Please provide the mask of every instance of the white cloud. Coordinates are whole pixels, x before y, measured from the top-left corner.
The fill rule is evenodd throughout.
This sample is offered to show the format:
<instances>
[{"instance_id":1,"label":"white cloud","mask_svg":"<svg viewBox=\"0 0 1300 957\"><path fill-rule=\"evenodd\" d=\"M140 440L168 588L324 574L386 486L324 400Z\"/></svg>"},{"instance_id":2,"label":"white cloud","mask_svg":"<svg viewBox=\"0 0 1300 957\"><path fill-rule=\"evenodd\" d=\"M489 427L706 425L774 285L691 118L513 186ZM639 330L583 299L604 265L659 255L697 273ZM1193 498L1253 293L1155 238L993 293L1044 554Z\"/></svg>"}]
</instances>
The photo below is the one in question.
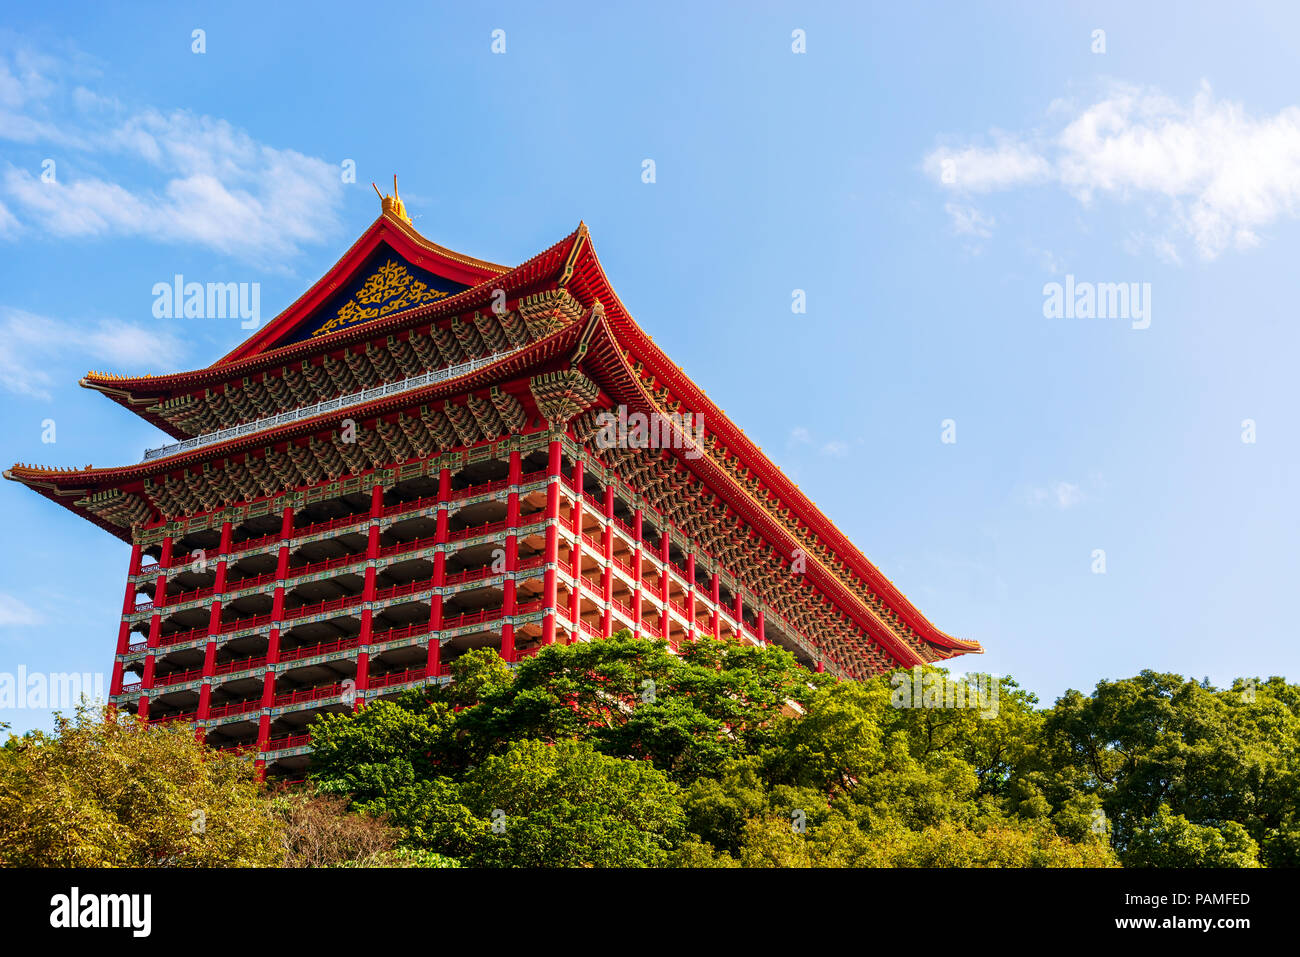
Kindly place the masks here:
<instances>
[{"instance_id":1,"label":"white cloud","mask_svg":"<svg viewBox=\"0 0 1300 957\"><path fill-rule=\"evenodd\" d=\"M20 230L20 225L18 221L7 208L3 202L0 202L0 238L8 238L17 234Z\"/></svg>"},{"instance_id":2,"label":"white cloud","mask_svg":"<svg viewBox=\"0 0 1300 957\"><path fill-rule=\"evenodd\" d=\"M58 364L75 360L80 364L79 373L89 368L119 369L125 371L144 364L166 370L178 369L185 350L182 340L173 333L154 326L145 326L113 319L73 322L57 320L14 309L0 307L0 391L45 400L51 399L52 369Z\"/></svg>"},{"instance_id":3,"label":"white cloud","mask_svg":"<svg viewBox=\"0 0 1300 957\"><path fill-rule=\"evenodd\" d=\"M83 164L76 152L60 161L53 183L11 165L3 172L0 190L13 204L14 212L34 227L62 237L137 236L168 243L193 243L252 261L291 256L304 244L319 242L338 231L342 188L338 167L324 160L261 143L223 120L182 110L128 109L111 96L79 84L64 96L66 82L59 61L16 55L12 66L0 57L0 139L35 145L57 145L92 156L96 167L112 166L109 176L78 175ZM0 236L17 227L5 228L6 218L0 214Z\"/></svg>"},{"instance_id":4,"label":"white cloud","mask_svg":"<svg viewBox=\"0 0 1300 957\"><path fill-rule=\"evenodd\" d=\"M937 180L963 192L980 193L1003 189L1048 178L1051 172L1049 162L1025 144L1005 140L993 149L970 146L961 149L939 148L925 157L924 166L927 173Z\"/></svg>"},{"instance_id":5,"label":"white cloud","mask_svg":"<svg viewBox=\"0 0 1300 957\"><path fill-rule=\"evenodd\" d=\"M958 195L1010 189L1047 182L1065 189L1086 207L1102 195L1121 201L1155 202L1163 235L1145 241L1164 261L1178 261L1174 238L1189 238L1202 257L1212 260L1228 248L1247 249L1259 243L1259 230L1275 222L1300 215L1300 107L1290 105L1273 114L1252 115L1241 104L1217 98L1207 84L1186 104L1152 91L1123 85L1083 110L1054 104L1053 111L1066 114L1066 124L1053 136L1002 137L997 147L938 148L926 156L922 167L942 187Z\"/></svg>"},{"instance_id":6,"label":"white cloud","mask_svg":"<svg viewBox=\"0 0 1300 957\"><path fill-rule=\"evenodd\" d=\"M15 597L5 593L0 593L0 627L28 626L41 624L43 619L37 612Z\"/></svg>"},{"instance_id":7,"label":"white cloud","mask_svg":"<svg viewBox=\"0 0 1300 957\"><path fill-rule=\"evenodd\" d=\"M946 203L945 210L951 219L954 232L958 235L973 236L979 238L990 238L995 221L991 216L986 216L973 207L955 203Z\"/></svg>"},{"instance_id":8,"label":"white cloud","mask_svg":"<svg viewBox=\"0 0 1300 957\"><path fill-rule=\"evenodd\" d=\"M1029 488L1026 496L1028 504L1033 506L1052 505L1062 510L1071 508L1080 504L1085 500L1085 494L1079 485L1066 481L1059 481L1046 486L1038 486Z\"/></svg>"}]
</instances>

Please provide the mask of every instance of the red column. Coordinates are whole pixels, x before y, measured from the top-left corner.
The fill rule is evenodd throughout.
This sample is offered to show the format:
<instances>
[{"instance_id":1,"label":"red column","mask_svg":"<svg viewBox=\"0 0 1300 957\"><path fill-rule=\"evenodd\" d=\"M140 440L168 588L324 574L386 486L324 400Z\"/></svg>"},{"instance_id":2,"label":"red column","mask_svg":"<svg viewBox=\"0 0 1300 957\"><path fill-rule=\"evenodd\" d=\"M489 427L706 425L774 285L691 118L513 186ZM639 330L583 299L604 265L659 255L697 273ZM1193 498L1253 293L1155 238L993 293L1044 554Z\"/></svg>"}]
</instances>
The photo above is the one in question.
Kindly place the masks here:
<instances>
[{"instance_id":1,"label":"red column","mask_svg":"<svg viewBox=\"0 0 1300 957\"><path fill-rule=\"evenodd\" d=\"M761 645L766 645L765 632L765 620L763 607L760 604L756 612L756 626L755 628L757 641Z\"/></svg>"},{"instance_id":2,"label":"red column","mask_svg":"<svg viewBox=\"0 0 1300 957\"><path fill-rule=\"evenodd\" d=\"M571 641L580 640L581 632L582 566L583 545L582 536L582 522L584 503L582 491L585 478L585 463L581 457L574 462L573 473L574 505L571 511L574 534L574 543L570 553L574 580L570 598L569 616L572 628Z\"/></svg>"},{"instance_id":3,"label":"red column","mask_svg":"<svg viewBox=\"0 0 1300 957\"><path fill-rule=\"evenodd\" d=\"M232 524L225 520L222 524L218 559L214 585L213 602L211 606L209 626L203 668L203 683L200 689L200 697L197 713L197 720L206 720L210 712L211 680L214 675L217 641L221 627L222 596L226 587L227 571L226 557L231 548Z\"/></svg>"},{"instance_id":4,"label":"red column","mask_svg":"<svg viewBox=\"0 0 1300 957\"><path fill-rule=\"evenodd\" d=\"M383 487L376 476L376 483L372 488L368 542L366 556L367 560L362 601L367 606L375 599L377 571L375 565L379 553L380 531L377 521L383 510ZM373 613L371 607L364 607L362 613L356 667L355 689L357 696L354 702L354 710L359 710L362 704L361 693L368 688L369 643L372 632L372 621Z\"/></svg>"},{"instance_id":5,"label":"red column","mask_svg":"<svg viewBox=\"0 0 1300 957\"><path fill-rule=\"evenodd\" d=\"M259 718L258 745L259 754L266 750L270 734L270 715L266 712L273 706L276 675L273 666L279 662L281 639L281 619L283 615L285 596L285 581L288 573L293 532L294 508L290 505L282 509L282 521L280 533L280 544L277 555L276 580L273 593L272 619L268 634L267 660L261 702L261 714Z\"/></svg>"},{"instance_id":6,"label":"red column","mask_svg":"<svg viewBox=\"0 0 1300 957\"><path fill-rule=\"evenodd\" d=\"M825 670L824 662L822 660L818 660L816 664L816 673L823 673Z\"/></svg>"},{"instance_id":7,"label":"red column","mask_svg":"<svg viewBox=\"0 0 1300 957\"><path fill-rule=\"evenodd\" d=\"M642 637L642 588L643 582L642 557L643 513L639 505L634 512L634 536L635 540L634 563L635 574L634 579L633 606L634 622L634 637L638 638Z\"/></svg>"},{"instance_id":8,"label":"red column","mask_svg":"<svg viewBox=\"0 0 1300 957\"><path fill-rule=\"evenodd\" d=\"M659 601L661 609L659 617L660 635L664 640L668 640L671 628L670 619L670 614L668 609L670 580L668 572L670 564L670 548L671 540L668 526L666 522L662 528L659 552L661 571L659 582Z\"/></svg>"},{"instance_id":9,"label":"red column","mask_svg":"<svg viewBox=\"0 0 1300 957\"><path fill-rule=\"evenodd\" d=\"M713 607L710 614L712 635L715 640L720 638L720 577L716 565L711 575L710 594L711 603Z\"/></svg>"},{"instance_id":10,"label":"red column","mask_svg":"<svg viewBox=\"0 0 1300 957\"><path fill-rule=\"evenodd\" d=\"M154 611L151 617L140 699L138 705L138 716L148 718L149 694L153 687L155 670L155 656L160 637L161 619L160 607L166 603L167 571L171 564L173 556L173 544L171 536L165 536L163 541L154 593Z\"/></svg>"},{"instance_id":11,"label":"red column","mask_svg":"<svg viewBox=\"0 0 1300 957\"><path fill-rule=\"evenodd\" d=\"M519 499L517 490L522 474L520 452L513 449L509 454L508 492L505 549L505 579L503 583L503 614L501 657L508 662L515 659L514 623L510 620L517 610L517 584L514 576L517 571L517 530L519 522Z\"/></svg>"},{"instance_id":12,"label":"red column","mask_svg":"<svg viewBox=\"0 0 1300 957\"><path fill-rule=\"evenodd\" d=\"M611 482L604 489L603 509L605 521L603 541L602 539L604 566L602 573L602 599L604 606L602 614L602 637L609 638L613 632L612 620L613 581L614 577L613 569L614 517L615 490Z\"/></svg>"},{"instance_id":13,"label":"red column","mask_svg":"<svg viewBox=\"0 0 1300 957\"><path fill-rule=\"evenodd\" d=\"M742 638L744 633L743 602L742 592L738 581L735 582L736 592L734 596L733 615L735 622L736 635L735 636L738 640Z\"/></svg>"},{"instance_id":14,"label":"red column","mask_svg":"<svg viewBox=\"0 0 1300 957\"><path fill-rule=\"evenodd\" d=\"M446 547L449 526L450 468L442 467L439 474L438 509L436 523L435 544L438 548L434 555L433 588L439 591L445 584ZM439 636L443 623L443 597L436 590L430 601L429 638L427 652L427 676L436 677L441 671L440 641Z\"/></svg>"},{"instance_id":15,"label":"red column","mask_svg":"<svg viewBox=\"0 0 1300 957\"><path fill-rule=\"evenodd\" d=\"M547 566L544 573L543 622L543 643L548 645L555 643L556 623L557 582L559 494L559 484L561 480L562 452L560 438L552 437L548 449L548 476L546 518L547 519L544 562Z\"/></svg>"},{"instance_id":16,"label":"red column","mask_svg":"<svg viewBox=\"0 0 1300 957\"><path fill-rule=\"evenodd\" d=\"M688 612L688 634L686 638L690 641L694 641L696 636L695 580L695 555L693 549L687 556L686 574L688 589L686 604Z\"/></svg>"},{"instance_id":17,"label":"red column","mask_svg":"<svg viewBox=\"0 0 1300 957\"><path fill-rule=\"evenodd\" d=\"M142 550L141 544L137 541L133 543L129 565L128 576L123 605L123 619L120 623L117 647L110 688L110 695L116 695L121 693L123 681L124 666L121 657L128 652L130 641L130 624L125 617L134 611L137 592L136 584L132 579L140 570Z\"/></svg>"}]
</instances>

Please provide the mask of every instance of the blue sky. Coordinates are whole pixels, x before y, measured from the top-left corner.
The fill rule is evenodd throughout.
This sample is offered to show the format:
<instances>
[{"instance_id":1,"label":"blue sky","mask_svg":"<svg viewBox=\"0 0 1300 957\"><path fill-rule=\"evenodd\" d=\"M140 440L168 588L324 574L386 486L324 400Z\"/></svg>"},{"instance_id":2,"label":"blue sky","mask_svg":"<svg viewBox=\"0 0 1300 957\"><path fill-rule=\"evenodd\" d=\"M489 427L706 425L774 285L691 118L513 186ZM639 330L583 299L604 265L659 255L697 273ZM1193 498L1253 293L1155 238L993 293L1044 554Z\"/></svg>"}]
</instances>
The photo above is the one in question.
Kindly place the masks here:
<instances>
[{"instance_id":1,"label":"blue sky","mask_svg":"<svg viewBox=\"0 0 1300 957\"><path fill-rule=\"evenodd\" d=\"M1296 258L1300 244L1300 107L1295 100L1300 37L1294 8L1236 3L1230 17L1208 5L1042 5L568 4L568 14L525 4L387 4L312 4L307 15L278 4L6 6L0 36L0 460L69 466L132 463L162 435L75 380L88 369L141 374L205 366L250 334L235 320L154 320L152 285L172 280L258 282L267 319L323 274L379 211L372 189L397 174L416 227L439 244L501 263L520 263L586 220L609 276L637 320L941 629L983 642L988 654L959 664L1014 676L1043 699L1152 667L1228 683L1236 675L1300 674L1291 603L1297 575ZM0 672L108 671L129 548L16 484L0 482L8 542L0 557ZM1044 285L1077 282L1150 284L1150 321L1045 318ZM0 710L15 729L49 725L48 711ZM794 289L806 291L807 313L791 312ZM344 161L356 161L356 184L341 182ZM804 30L807 53L792 52L792 31ZM492 53L493 30L504 30L505 53ZM42 443L44 420L54 419L56 442ZM642 182L643 160L655 161L655 183Z\"/></svg>"}]
</instances>

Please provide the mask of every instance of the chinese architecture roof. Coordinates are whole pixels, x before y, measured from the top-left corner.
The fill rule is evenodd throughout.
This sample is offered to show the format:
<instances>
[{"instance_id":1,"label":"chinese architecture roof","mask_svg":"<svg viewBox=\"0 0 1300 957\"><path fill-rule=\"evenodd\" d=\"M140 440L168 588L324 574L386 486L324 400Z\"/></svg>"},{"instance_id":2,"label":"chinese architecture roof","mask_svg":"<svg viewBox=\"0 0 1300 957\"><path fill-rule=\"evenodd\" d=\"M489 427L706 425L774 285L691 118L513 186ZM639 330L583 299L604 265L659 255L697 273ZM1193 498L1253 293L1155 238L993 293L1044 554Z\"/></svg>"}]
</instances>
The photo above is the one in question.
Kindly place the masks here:
<instances>
[{"instance_id":1,"label":"chinese architecture roof","mask_svg":"<svg viewBox=\"0 0 1300 957\"><path fill-rule=\"evenodd\" d=\"M596 434L595 413L618 404L648 415L691 415L704 424L703 449L607 449L610 465L635 479L655 506L753 578L785 578L793 555L803 560L818 612L870 635L897 663L914 664L982 650L935 627L634 322L610 284L584 225L519 267L508 268L461 255L429 242L414 230L395 191L383 200L382 213L328 272L287 309L227 355L203 369L158 376L120 376L89 372L81 381L166 431L177 442L130 466L65 470L16 465L3 473L128 541L134 528L180 512L200 511L264 495L290 484L351 473L518 429L532 422L567 423L580 442ZM346 396L346 416L364 425L365 441L347 447L330 438L340 422L338 396Z\"/></svg>"}]
</instances>

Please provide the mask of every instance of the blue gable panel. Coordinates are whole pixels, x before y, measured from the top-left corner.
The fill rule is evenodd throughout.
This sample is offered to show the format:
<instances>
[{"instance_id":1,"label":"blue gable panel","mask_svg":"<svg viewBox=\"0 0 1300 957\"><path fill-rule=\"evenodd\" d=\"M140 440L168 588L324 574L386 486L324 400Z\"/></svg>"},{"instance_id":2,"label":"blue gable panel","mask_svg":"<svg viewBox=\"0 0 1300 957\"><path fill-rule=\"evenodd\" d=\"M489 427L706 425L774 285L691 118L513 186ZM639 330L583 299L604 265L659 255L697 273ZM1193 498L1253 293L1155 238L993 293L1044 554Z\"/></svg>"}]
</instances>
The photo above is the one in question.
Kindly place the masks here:
<instances>
[{"instance_id":1,"label":"blue gable panel","mask_svg":"<svg viewBox=\"0 0 1300 957\"><path fill-rule=\"evenodd\" d=\"M277 343L275 347L286 346L357 326L409 308L441 301L470 287L436 275L409 263L385 244L381 244L349 283L319 309Z\"/></svg>"}]
</instances>

